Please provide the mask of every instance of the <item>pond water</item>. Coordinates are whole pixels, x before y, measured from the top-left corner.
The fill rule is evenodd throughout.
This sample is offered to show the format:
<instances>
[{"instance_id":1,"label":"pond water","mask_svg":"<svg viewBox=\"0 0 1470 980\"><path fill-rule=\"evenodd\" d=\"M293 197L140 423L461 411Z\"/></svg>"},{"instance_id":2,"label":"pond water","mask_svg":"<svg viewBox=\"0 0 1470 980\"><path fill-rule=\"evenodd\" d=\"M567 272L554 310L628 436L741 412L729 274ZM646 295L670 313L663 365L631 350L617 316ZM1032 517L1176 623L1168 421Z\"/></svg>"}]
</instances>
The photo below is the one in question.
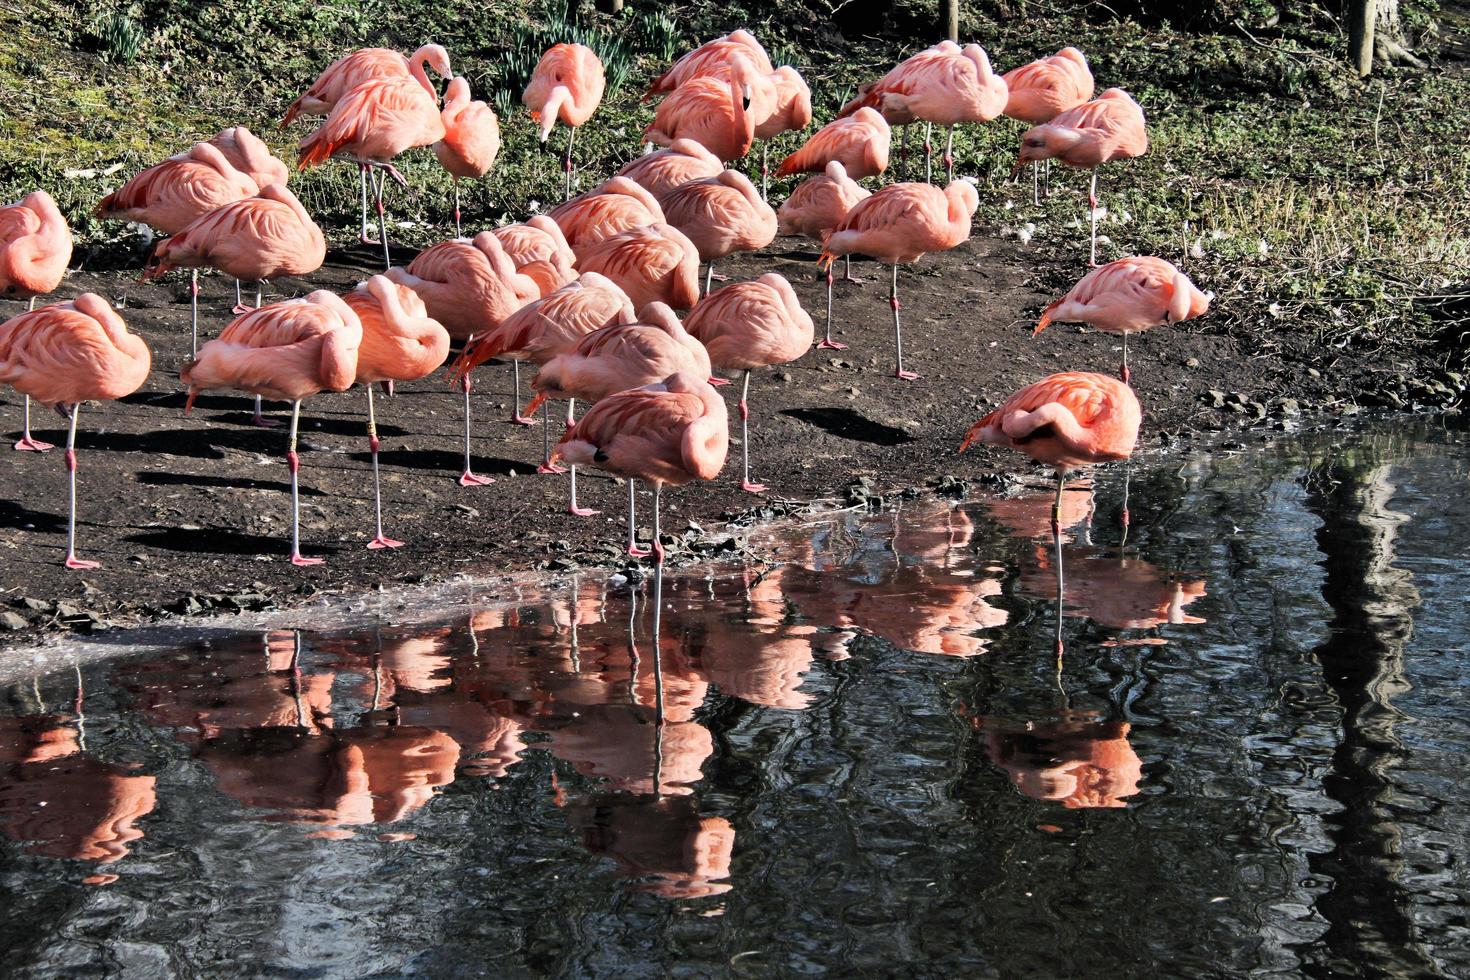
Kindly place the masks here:
<instances>
[{"instance_id":1,"label":"pond water","mask_svg":"<svg viewBox=\"0 0 1470 980\"><path fill-rule=\"evenodd\" d=\"M204 633L165 651L104 661L9 686L0 709L0 945L8 973L314 976L899 973L1017 976L1470 974L1470 787L1467 783L1470 554L1470 449L1462 432L1403 424L1148 460L1071 483L1063 505L1065 593L1058 658L1056 568L1045 479L1001 498L910 502L889 513L840 512L773 535L783 564L720 567L667 577L657 640L647 584L583 575L517 598L460 595L424 624L365 621L352 629Z\"/></svg>"}]
</instances>

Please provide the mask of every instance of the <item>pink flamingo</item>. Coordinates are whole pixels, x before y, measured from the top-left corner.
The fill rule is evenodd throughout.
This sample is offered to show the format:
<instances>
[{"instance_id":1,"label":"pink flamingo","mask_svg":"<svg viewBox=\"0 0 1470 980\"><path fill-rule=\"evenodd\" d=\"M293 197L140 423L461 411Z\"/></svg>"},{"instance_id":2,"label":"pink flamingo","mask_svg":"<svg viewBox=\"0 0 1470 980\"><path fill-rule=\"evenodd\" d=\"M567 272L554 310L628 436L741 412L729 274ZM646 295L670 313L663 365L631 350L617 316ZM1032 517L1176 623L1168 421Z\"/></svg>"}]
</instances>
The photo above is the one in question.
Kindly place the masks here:
<instances>
[{"instance_id":1,"label":"pink flamingo","mask_svg":"<svg viewBox=\"0 0 1470 980\"><path fill-rule=\"evenodd\" d=\"M0 292L8 298L28 300L28 311L34 311L36 296L54 291L64 278L73 248L70 230L54 199L44 190L35 190L17 203L0 207ZM13 446L14 450L45 452L55 447L33 438L30 429L30 396L25 394L23 405L23 434Z\"/></svg>"},{"instance_id":2,"label":"pink flamingo","mask_svg":"<svg viewBox=\"0 0 1470 980\"><path fill-rule=\"evenodd\" d=\"M778 177L807 172L823 172L829 162L838 161L851 178L858 179L879 175L887 168L891 141L890 125L876 109L864 107L849 116L836 119L811 136L802 147L785 158L776 171Z\"/></svg>"},{"instance_id":3,"label":"pink flamingo","mask_svg":"<svg viewBox=\"0 0 1470 980\"><path fill-rule=\"evenodd\" d=\"M584 336L572 350L553 357L540 368L532 384L539 392L529 411L533 412L545 398L574 399L596 402L614 393L655 383L675 373L687 372L696 377L710 377L710 357L704 346L684 329L674 312L666 304L654 302L639 311L639 322L604 326ZM636 546L634 483L629 481L627 554L638 558L649 554Z\"/></svg>"},{"instance_id":4,"label":"pink flamingo","mask_svg":"<svg viewBox=\"0 0 1470 980\"><path fill-rule=\"evenodd\" d=\"M762 141L761 192L764 200L768 195L768 153L770 141L786 132L799 132L809 126L813 118L810 88L796 69L790 66L781 66L769 75L775 90L774 108L765 118L757 121L754 134L755 138Z\"/></svg>"},{"instance_id":5,"label":"pink flamingo","mask_svg":"<svg viewBox=\"0 0 1470 980\"><path fill-rule=\"evenodd\" d=\"M367 395L367 428L374 484L375 521L376 535L366 546L371 549L396 548L404 543L384 536L382 523L381 489L378 458L380 445L377 433L373 397L373 383L409 382L426 377L445 363L450 345L450 337L444 327L429 316L421 298L411 289L396 284L384 276L375 275L342 298L358 317L362 330L355 380L364 385Z\"/></svg>"},{"instance_id":6,"label":"pink flamingo","mask_svg":"<svg viewBox=\"0 0 1470 980\"><path fill-rule=\"evenodd\" d=\"M406 270L395 267L386 272L388 278L415 291L424 302L430 316L442 324L453 338L466 341L466 346L479 333L497 329L510 315L541 294L535 279L520 273L494 233L485 230L469 241L457 240L439 243L419 253ZM467 372L459 377L464 403L464 468L458 482L464 487L487 485L494 479L473 474L470 453L470 379Z\"/></svg>"},{"instance_id":7,"label":"pink flamingo","mask_svg":"<svg viewBox=\"0 0 1470 980\"><path fill-rule=\"evenodd\" d=\"M291 473L291 562L296 566L320 565L324 559L303 557L300 552L297 438L301 400L321 391L345 391L355 381L363 330L357 314L341 297L323 289L298 299L263 306L238 317L183 366L180 377L189 390L186 416L200 391L211 389L233 389L293 403L286 460Z\"/></svg>"},{"instance_id":8,"label":"pink flamingo","mask_svg":"<svg viewBox=\"0 0 1470 980\"><path fill-rule=\"evenodd\" d=\"M1085 57L1076 47L1066 47L1054 55L1042 58L1011 70L1002 76L1007 83L1008 99L1004 115L1034 125L1047 122L1058 115L1091 100L1096 85ZM1039 203L1039 162L1033 162L1033 203Z\"/></svg>"},{"instance_id":9,"label":"pink flamingo","mask_svg":"<svg viewBox=\"0 0 1470 980\"><path fill-rule=\"evenodd\" d=\"M737 171L727 170L717 176L687 183L665 194L659 202L669 223L685 234L698 250L700 259L708 263L705 292L709 292L716 260L734 253L764 248L774 240L777 228L776 212L762 199L759 192L747 177Z\"/></svg>"},{"instance_id":10,"label":"pink flamingo","mask_svg":"<svg viewBox=\"0 0 1470 980\"><path fill-rule=\"evenodd\" d=\"M732 284L704 297L688 316L686 326L688 332L708 349L710 362L717 368L744 372L739 406L742 423L742 489L756 494L767 488L750 480L748 437L748 393L752 369L794 362L811 348L814 335L814 325L789 282L777 273L767 273L756 280Z\"/></svg>"},{"instance_id":11,"label":"pink flamingo","mask_svg":"<svg viewBox=\"0 0 1470 980\"><path fill-rule=\"evenodd\" d=\"M653 302L663 302L677 310L689 310L699 298L698 266L700 257L697 248L684 233L668 224L654 224L625 232L585 248L578 260L579 271L601 273L613 281L624 291L636 309Z\"/></svg>"},{"instance_id":12,"label":"pink flamingo","mask_svg":"<svg viewBox=\"0 0 1470 980\"><path fill-rule=\"evenodd\" d=\"M718 73L718 69L729 66L739 59L748 59L759 73L770 75L774 70L768 54L752 34L742 29L706 43L685 54L666 72L656 78L643 97L644 102L655 95L671 93L696 78Z\"/></svg>"},{"instance_id":13,"label":"pink flamingo","mask_svg":"<svg viewBox=\"0 0 1470 980\"><path fill-rule=\"evenodd\" d=\"M433 150L440 163L453 177L455 236L461 235L461 218L459 184L460 178L477 179L484 177L494 164L500 147L500 137L498 120L492 108L485 102L472 100L468 80L462 77L455 77L450 82L445 95L445 104L440 114L445 133L443 139L433 145Z\"/></svg>"},{"instance_id":14,"label":"pink flamingo","mask_svg":"<svg viewBox=\"0 0 1470 980\"><path fill-rule=\"evenodd\" d=\"M745 156L753 144L758 110L753 104L751 80L757 78L747 61L741 60L739 68L720 77L698 77L681 86L660 103L653 121L645 131L644 140L669 147L677 140L687 138L699 143L722 161L731 161ZM768 115L771 110L769 104L763 111Z\"/></svg>"},{"instance_id":15,"label":"pink flamingo","mask_svg":"<svg viewBox=\"0 0 1470 980\"><path fill-rule=\"evenodd\" d=\"M899 265L915 261L927 252L948 250L969 239L972 215L978 206L978 195L973 183L963 179L954 181L942 190L927 184L913 183L891 184L856 204L826 238L821 259L824 268L829 269L836 256L856 253L870 256L893 266L889 301L893 313L897 354L895 377L908 381L918 376L903 369L901 328L897 290Z\"/></svg>"},{"instance_id":16,"label":"pink flamingo","mask_svg":"<svg viewBox=\"0 0 1470 980\"><path fill-rule=\"evenodd\" d=\"M72 569L97 568L99 563L76 558L76 458L75 441L80 403L118 399L137 391L148 377L152 361L145 341L130 332L120 315L102 297L86 292L73 300L25 312L0 325L0 383L8 384L42 404L65 412L69 420L65 459L68 472L69 514L65 566Z\"/></svg>"},{"instance_id":17,"label":"pink flamingo","mask_svg":"<svg viewBox=\"0 0 1470 980\"><path fill-rule=\"evenodd\" d=\"M501 357L544 364L557 355L574 349L579 340L594 330L615 323L630 323L635 320L634 309L627 296L612 280L596 273L584 272L578 279L548 296L530 303L496 327L468 344L452 366L452 374L463 379L475 367L492 358ZM559 473L564 471L555 465L550 451L549 426L543 423L545 446L543 462L538 467L539 473ZM581 508L577 505L575 472L573 468L571 475L571 500L568 512L576 516L590 516L598 512ZM567 423L572 425L575 401L568 402Z\"/></svg>"},{"instance_id":18,"label":"pink flamingo","mask_svg":"<svg viewBox=\"0 0 1470 980\"><path fill-rule=\"evenodd\" d=\"M870 192L848 177L842 164L834 160L828 163L823 174L809 178L799 184L778 211L778 234L783 236L800 235L821 242L837 226L854 205L870 196ZM847 345L831 338L833 277L830 265L826 272L827 300L826 325L824 337L817 346L824 349L846 349ZM849 255L844 257L846 264L846 281L857 282L851 274Z\"/></svg>"},{"instance_id":19,"label":"pink flamingo","mask_svg":"<svg viewBox=\"0 0 1470 980\"><path fill-rule=\"evenodd\" d=\"M285 162L273 155L265 143L244 126L224 128L207 142L221 152L235 169L249 177L261 188L274 184L287 184L289 169Z\"/></svg>"},{"instance_id":20,"label":"pink flamingo","mask_svg":"<svg viewBox=\"0 0 1470 980\"><path fill-rule=\"evenodd\" d=\"M625 177L615 176L599 186L562 204L548 212L548 216L558 225L572 251L578 254L587 246L632 228L664 222L664 214L654 196L636 182Z\"/></svg>"},{"instance_id":21,"label":"pink flamingo","mask_svg":"<svg viewBox=\"0 0 1470 980\"><path fill-rule=\"evenodd\" d=\"M369 79L352 89L336 102L321 127L298 143L298 169L307 170L334 157L352 160L359 166L360 178L371 184L377 210L379 230L386 268L391 266L384 205L387 177L379 178L374 171L383 169L403 186L408 184L390 161L408 149L439 143L447 135L435 96L415 78L389 77ZM365 223L360 238L367 242Z\"/></svg>"},{"instance_id":22,"label":"pink flamingo","mask_svg":"<svg viewBox=\"0 0 1470 980\"><path fill-rule=\"evenodd\" d=\"M652 545L658 576L655 603L657 607L665 554L660 534L661 490L665 484L679 486L695 480L712 480L721 473L728 453L728 418L724 401L702 376L682 372L655 384L617 393L598 401L562 438L554 453L574 465L593 465L628 480L644 480L654 487L654 533Z\"/></svg>"},{"instance_id":23,"label":"pink flamingo","mask_svg":"<svg viewBox=\"0 0 1470 980\"><path fill-rule=\"evenodd\" d=\"M572 152L576 129L589 120L601 101L605 86L605 72L602 63L591 49L581 44L563 43L552 46L540 59L522 96L522 101L531 111L531 118L538 123L540 142L544 147L557 120L561 120L570 130L564 162L565 182L564 197L570 200L574 168Z\"/></svg>"},{"instance_id":24,"label":"pink flamingo","mask_svg":"<svg viewBox=\"0 0 1470 980\"><path fill-rule=\"evenodd\" d=\"M516 271L533 279L539 288L539 298L547 295L576 279L577 273L574 267L577 260L559 226L546 214L532 216L527 222L502 226L493 232L515 265ZM534 425L534 420L521 413L520 376L520 361L513 361L513 398L511 422L522 425Z\"/></svg>"},{"instance_id":25,"label":"pink flamingo","mask_svg":"<svg viewBox=\"0 0 1470 980\"><path fill-rule=\"evenodd\" d=\"M1132 380L1128 364L1128 337L1130 333L1195 318L1206 313L1213 297L1197 289L1187 276L1166 260L1154 257L1138 256L1117 260L1094 269L1063 296L1046 307L1033 333L1039 333L1052 322L1081 322L1107 333L1121 334L1123 338L1123 358L1120 375L1125 384Z\"/></svg>"},{"instance_id":26,"label":"pink flamingo","mask_svg":"<svg viewBox=\"0 0 1470 980\"><path fill-rule=\"evenodd\" d=\"M668 147L642 155L626 164L618 171L618 175L637 182L656 198L689 181L718 175L725 169L721 161L696 141L686 138L674 140Z\"/></svg>"},{"instance_id":27,"label":"pink flamingo","mask_svg":"<svg viewBox=\"0 0 1470 980\"><path fill-rule=\"evenodd\" d=\"M1089 193L1091 236L1089 266L1096 267L1097 186L1097 168L1104 162L1141 156L1149 150L1145 119L1141 108L1123 89L1111 88L1097 98L1058 115L1049 122L1034 127L1023 134L1020 155L1013 173L1013 177L1025 163L1056 158L1069 167L1092 169Z\"/></svg>"}]
</instances>

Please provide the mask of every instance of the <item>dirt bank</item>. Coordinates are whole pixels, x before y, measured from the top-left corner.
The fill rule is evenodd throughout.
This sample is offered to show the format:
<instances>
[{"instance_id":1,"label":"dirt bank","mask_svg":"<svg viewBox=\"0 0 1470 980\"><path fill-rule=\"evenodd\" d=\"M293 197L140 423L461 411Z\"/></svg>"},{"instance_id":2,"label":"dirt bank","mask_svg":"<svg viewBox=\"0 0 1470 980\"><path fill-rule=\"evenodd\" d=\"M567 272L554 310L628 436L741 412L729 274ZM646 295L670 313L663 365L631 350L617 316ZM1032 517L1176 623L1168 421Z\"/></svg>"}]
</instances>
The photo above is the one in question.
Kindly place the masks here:
<instances>
[{"instance_id":1,"label":"dirt bank","mask_svg":"<svg viewBox=\"0 0 1470 980\"><path fill-rule=\"evenodd\" d=\"M379 401L387 533L408 542L394 551L371 551L371 494L361 392L315 397L303 412L303 548L328 563L300 570L285 560L289 517L283 431L254 428L245 397L206 395L187 419L176 371L189 346L186 282L139 285L133 271L70 274L60 295L91 290L125 302L124 316L154 350L154 372L143 390L119 403L83 408L80 453L80 553L103 563L95 572L64 569L66 475L61 454L3 453L6 473L0 497L0 643L13 643L49 629L92 631L218 610L282 608L325 593L352 593L470 573L622 563L623 488L598 473L581 479L582 503L605 509L599 518L566 515L566 478L535 475L542 430L509 424L509 367L482 368L474 394L474 467L498 482L469 490L460 486L460 397L437 376ZM763 499L739 491L738 442L721 481L668 493L665 531L677 534L696 521L705 553L731 547L725 521L758 519L814 499L938 486L947 475L969 480L1026 467L1023 459L984 450L957 459L954 450L967 424L1015 387L1060 369L1116 370L1115 338L1060 325L1033 339L1030 330L1041 304L1084 270L1043 261L1027 246L979 228L973 241L949 254L929 257L900 277L908 363L922 378L909 384L894 380L885 270L865 261L854 266L865 285L837 284L835 322L850 351L814 350L796 364L764 373L753 382L752 471L772 489ZM1381 352L1317 348L1307 335L1256 332L1209 317L1133 340L1134 383L1146 408L1144 445L1151 451L1172 449L1196 433L1233 425L1285 426L1306 416L1355 412L1364 404L1445 405L1458 385L1416 388L1413 379L1439 378L1427 361L1385 359ZM720 264L735 279L775 270L791 279L820 326L824 300L810 243L782 239L764 253ZM323 287L343 290L377 267L369 249L336 252L312 279L273 284L268 301ZM205 280L204 322L210 335L226 322L233 295L229 279ZM19 400L9 391L0 405L7 445L19 433ZM39 413L36 436L60 445L66 435L54 414Z\"/></svg>"}]
</instances>

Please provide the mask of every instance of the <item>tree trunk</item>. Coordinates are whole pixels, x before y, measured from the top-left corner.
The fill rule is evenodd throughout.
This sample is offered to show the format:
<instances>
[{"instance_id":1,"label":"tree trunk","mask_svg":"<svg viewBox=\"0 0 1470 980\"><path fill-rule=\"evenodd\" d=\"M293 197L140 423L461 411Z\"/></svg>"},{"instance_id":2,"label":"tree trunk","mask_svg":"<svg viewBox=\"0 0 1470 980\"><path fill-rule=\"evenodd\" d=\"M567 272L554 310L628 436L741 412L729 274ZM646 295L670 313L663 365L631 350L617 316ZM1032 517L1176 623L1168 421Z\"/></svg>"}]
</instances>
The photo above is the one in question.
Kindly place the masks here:
<instances>
[{"instance_id":1,"label":"tree trunk","mask_svg":"<svg viewBox=\"0 0 1470 980\"><path fill-rule=\"evenodd\" d=\"M1353 0L1349 12L1349 47L1350 57L1360 77L1367 77L1372 73L1377 10L1380 0Z\"/></svg>"},{"instance_id":2,"label":"tree trunk","mask_svg":"<svg viewBox=\"0 0 1470 980\"><path fill-rule=\"evenodd\" d=\"M1349 12L1349 42L1350 56L1360 77L1371 75L1375 58L1383 64L1405 63L1418 67L1425 67L1424 63L1405 47L1398 0L1352 0Z\"/></svg>"},{"instance_id":3,"label":"tree trunk","mask_svg":"<svg viewBox=\"0 0 1470 980\"><path fill-rule=\"evenodd\" d=\"M941 16L945 26L946 34L948 39L957 43L959 39L959 0L940 0Z\"/></svg>"}]
</instances>

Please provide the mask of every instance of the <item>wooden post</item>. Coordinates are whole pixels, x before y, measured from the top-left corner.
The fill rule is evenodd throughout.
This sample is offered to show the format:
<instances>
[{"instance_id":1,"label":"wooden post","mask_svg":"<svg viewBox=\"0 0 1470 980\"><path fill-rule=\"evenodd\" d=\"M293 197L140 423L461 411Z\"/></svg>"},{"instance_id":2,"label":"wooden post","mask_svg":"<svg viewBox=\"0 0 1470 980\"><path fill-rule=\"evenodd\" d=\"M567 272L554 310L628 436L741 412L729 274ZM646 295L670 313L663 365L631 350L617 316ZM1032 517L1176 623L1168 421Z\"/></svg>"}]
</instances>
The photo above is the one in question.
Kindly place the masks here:
<instances>
[{"instance_id":1,"label":"wooden post","mask_svg":"<svg viewBox=\"0 0 1470 980\"><path fill-rule=\"evenodd\" d=\"M947 39L957 43L959 39L959 0L940 0L941 14L945 27Z\"/></svg>"},{"instance_id":2,"label":"wooden post","mask_svg":"<svg viewBox=\"0 0 1470 980\"><path fill-rule=\"evenodd\" d=\"M1372 72L1375 42L1375 31L1377 16L1377 0L1352 0L1349 12L1349 42L1350 56L1360 77L1368 77Z\"/></svg>"}]
</instances>

